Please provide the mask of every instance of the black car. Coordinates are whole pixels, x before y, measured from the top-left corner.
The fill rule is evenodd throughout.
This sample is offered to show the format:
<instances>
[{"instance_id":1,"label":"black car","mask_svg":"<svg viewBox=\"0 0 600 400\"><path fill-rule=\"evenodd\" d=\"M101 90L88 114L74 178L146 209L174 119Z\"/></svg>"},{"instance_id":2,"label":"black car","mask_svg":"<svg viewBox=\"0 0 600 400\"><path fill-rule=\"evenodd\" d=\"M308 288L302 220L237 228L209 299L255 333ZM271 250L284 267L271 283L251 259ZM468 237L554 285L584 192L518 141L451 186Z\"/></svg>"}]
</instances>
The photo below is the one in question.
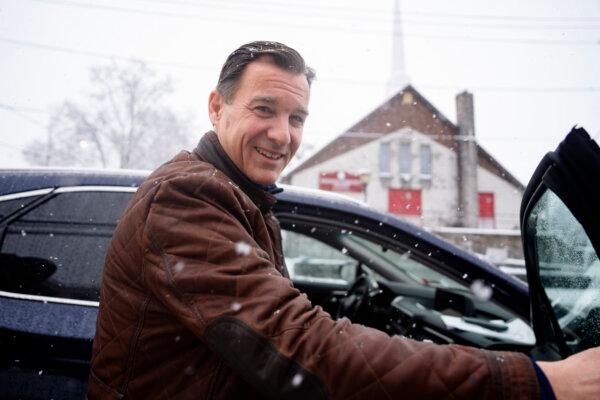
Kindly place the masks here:
<instances>
[{"instance_id":1,"label":"black car","mask_svg":"<svg viewBox=\"0 0 600 400\"><path fill-rule=\"evenodd\" d=\"M286 262L295 286L336 318L346 316L355 321L390 333L443 344L458 343L487 349L520 351L545 360L558 359L600 343L600 285L598 187L600 171L600 149L582 129L576 129L540 164L525 193L521 212L523 239L530 286L469 253L391 215L377 212L355 201L329 193L289 187L279 194L275 212L281 222ZM0 398L84 398L99 298L101 270L107 245L122 212L146 173L44 169L0 171Z\"/></svg>"}]
</instances>

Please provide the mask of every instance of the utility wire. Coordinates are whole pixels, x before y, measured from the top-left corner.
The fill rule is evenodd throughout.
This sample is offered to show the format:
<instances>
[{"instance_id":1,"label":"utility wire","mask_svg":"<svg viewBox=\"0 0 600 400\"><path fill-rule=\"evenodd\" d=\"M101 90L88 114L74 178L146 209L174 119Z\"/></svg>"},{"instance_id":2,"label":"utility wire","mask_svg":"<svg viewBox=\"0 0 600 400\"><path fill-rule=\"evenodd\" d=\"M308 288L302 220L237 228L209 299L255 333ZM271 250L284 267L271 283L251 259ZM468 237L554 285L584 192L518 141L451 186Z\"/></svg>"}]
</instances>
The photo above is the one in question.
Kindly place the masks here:
<instances>
[{"instance_id":1,"label":"utility wire","mask_svg":"<svg viewBox=\"0 0 600 400\"><path fill-rule=\"evenodd\" d=\"M0 146L7 148L8 148L22 152L26 150L25 149L21 147L15 146L9 143L2 141L0 141Z\"/></svg>"},{"instance_id":2,"label":"utility wire","mask_svg":"<svg viewBox=\"0 0 600 400\"><path fill-rule=\"evenodd\" d=\"M111 60L140 61L152 65L172 67L191 70L213 70L208 67L196 65L166 62L158 60L153 60L119 56L113 54L93 52L73 49L63 47L46 45L28 41L15 40L10 38L0 37L0 41L21 47L38 49L63 53L73 55L88 56ZM511 87L489 86L468 86L472 90L494 92L594 92L600 91L600 86L564 87L552 87L548 88L530 87ZM323 77L319 76L319 82L329 83L333 82L338 83L356 85L365 85L382 86L386 83L382 81L376 81L358 80L327 76ZM437 90L462 90L457 86L426 84L417 85L420 87ZM12 107L4 104L4 108ZM38 112L44 112L40 110L35 110Z\"/></svg>"},{"instance_id":3,"label":"utility wire","mask_svg":"<svg viewBox=\"0 0 600 400\"><path fill-rule=\"evenodd\" d=\"M148 16L155 16L202 20L212 22L236 22L247 23L248 19L243 17L239 18L210 16L198 14L155 11L124 7L82 3L66 0L32 0L37 2L96 10L101 10L121 13L134 14ZM405 37L459 41L498 43L525 44L548 45L582 45L586 46L591 45L595 46L600 45L600 41L572 40L530 39L483 38L479 37L463 36L436 35L416 33L404 33L400 36ZM280 26L288 28L292 27L325 31L343 31L355 34L362 34L394 36L397 35L389 30L373 29L369 29L345 26L334 26L299 24L288 22L282 22L270 21L261 25L267 24L273 26Z\"/></svg>"},{"instance_id":4,"label":"utility wire","mask_svg":"<svg viewBox=\"0 0 600 400\"><path fill-rule=\"evenodd\" d=\"M490 21L478 22L460 22L444 20L422 20L423 16L419 13L416 14L381 10L385 14L378 16L369 16L369 11L365 9L353 9L359 12L354 14L339 15L353 10L347 8L320 6L314 7L303 5L293 9L297 5L267 2L255 2L237 3L233 9L231 0L225 3L205 1L200 3L185 1L143 0L137 0L146 3L176 5L206 9L218 9L230 11L245 11L255 13L264 13L264 5L268 6L269 13L278 12L313 17L321 17L339 21L357 20L363 22L389 23L396 16L401 16L402 25L421 25L438 27L443 26L463 28L499 29L552 30L600 30L600 25L532 25L498 24ZM600 22L599 18L587 22ZM39 0L45 2L52 0ZM421 20L414 19L415 16ZM571 23L574 21L566 21Z\"/></svg>"},{"instance_id":5,"label":"utility wire","mask_svg":"<svg viewBox=\"0 0 600 400\"><path fill-rule=\"evenodd\" d=\"M470 90L488 92L531 92L548 93L557 92L561 93L570 92L600 92L600 86L591 85L568 87L538 87L516 86L490 86L464 85L460 86L454 85L443 85L427 83L416 83L412 85L421 88L436 90L442 90L457 91L464 90L466 86ZM388 81L366 80L360 80L345 78L318 75L319 82L330 83L334 82L337 83L353 85L360 85L385 86Z\"/></svg>"},{"instance_id":6,"label":"utility wire","mask_svg":"<svg viewBox=\"0 0 600 400\"><path fill-rule=\"evenodd\" d=\"M0 37L0 42L7 43L21 47L32 48L64 53L68 54L86 56L111 60L119 60L131 62L139 62L139 61L159 66L164 66L192 70L209 70L209 68L203 66L186 64L161 61L160 60L144 59L122 56L113 54L74 49L58 46L42 44L34 42L20 40L4 37Z\"/></svg>"},{"instance_id":7,"label":"utility wire","mask_svg":"<svg viewBox=\"0 0 600 400\"><path fill-rule=\"evenodd\" d=\"M297 4L286 2L279 2L255 0L251 2L246 1L242 2L229 0L225 3L218 1L205 0L203 1L169 0L137 0L144 2L156 4L165 4L204 8L209 7L217 7L237 10L241 7L269 7L268 11L272 11L274 7L279 7L295 13L298 11L307 10L314 16L316 12L327 11L333 13L335 17L345 13L349 13L364 17L370 14L380 14L386 17L398 15L402 17L407 16L415 16L423 18L431 18L485 20L498 20L540 22L600 22L600 16L596 17L555 17L511 15L473 14L460 14L435 12L401 11L399 12L385 9L349 7L345 6L341 7L328 5L321 3L316 3L302 2L302 4Z\"/></svg>"},{"instance_id":8,"label":"utility wire","mask_svg":"<svg viewBox=\"0 0 600 400\"><path fill-rule=\"evenodd\" d=\"M0 108L17 111L22 112L41 114L47 114L47 111L43 110L43 109L20 106L11 105L0 103Z\"/></svg>"},{"instance_id":9,"label":"utility wire","mask_svg":"<svg viewBox=\"0 0 600 400\"><path fill-rule=\"evenodd\" d=\"M41 127L46 128L46 125L38 120L25 115L15 107L12 106L0 105L0 109L12 112L17 115L24 119L33 124Z\"/></svg>"}]
</instances>

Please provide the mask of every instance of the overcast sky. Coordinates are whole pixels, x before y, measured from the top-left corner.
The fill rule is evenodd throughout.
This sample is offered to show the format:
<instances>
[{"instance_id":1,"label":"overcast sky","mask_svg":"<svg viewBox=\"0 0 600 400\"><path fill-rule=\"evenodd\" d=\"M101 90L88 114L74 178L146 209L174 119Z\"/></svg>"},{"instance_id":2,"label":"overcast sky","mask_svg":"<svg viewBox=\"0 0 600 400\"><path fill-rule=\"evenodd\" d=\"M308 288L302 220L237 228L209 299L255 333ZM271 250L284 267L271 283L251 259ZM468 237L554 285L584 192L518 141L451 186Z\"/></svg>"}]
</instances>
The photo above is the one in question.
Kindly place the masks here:
<instances>
[{"instance_id":1,"label":"overcast sky","mask_svg":"<svg viewBox=\"0 0 600 400\"><path fill-rule=\"evenodd\" d=\"M208 92L213 88L225 57L240 44L257 39L277 40L295 47L317 71L317 80L313 85L309 119L306 125L304 140L321 147L387 99L386 84L391 72L393 0L366 1L266 0L253 1L183 0L0 0L0 167L25 165L19 151L31 140L44 140L49 112L66 99L78 101L88 89L89 67L132 58L145 60L150 67L175 79L176 91L170 100L174 109L197 114L198 136L209 127L206 109ZM449 1L401 0L405 63L410 83L452 121L456 121L454 96L463 89L474 93L476 130L479 143L525 184L544 153L553 149L574 124L582 124L595 139L600 139L600 0L558 1Z\"/></svg>"}]
</instances>

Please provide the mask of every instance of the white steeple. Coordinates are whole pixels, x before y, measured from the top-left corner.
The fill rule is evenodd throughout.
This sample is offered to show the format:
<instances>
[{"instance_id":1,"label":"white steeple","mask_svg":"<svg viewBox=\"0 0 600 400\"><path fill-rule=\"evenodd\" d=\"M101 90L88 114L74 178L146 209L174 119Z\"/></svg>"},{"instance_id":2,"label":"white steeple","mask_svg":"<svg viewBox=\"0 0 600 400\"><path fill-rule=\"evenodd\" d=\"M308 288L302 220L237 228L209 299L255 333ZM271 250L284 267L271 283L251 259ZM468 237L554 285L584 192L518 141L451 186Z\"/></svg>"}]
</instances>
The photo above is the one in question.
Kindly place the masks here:
<instances>
[{"instance_id":1,"label":"white steeple","mask_svg":"<svg viewBox=\"0 0 600 400\"><path fill-rule=\"evenodd\" d=\"M401 13L400 0L394 0L393 28L392 47L392 68L390 78L387 87L387 95L392 96L409 83L409 78L406 72L405 66L404 47L402 28Z\"/></svg>"}]
</instances>

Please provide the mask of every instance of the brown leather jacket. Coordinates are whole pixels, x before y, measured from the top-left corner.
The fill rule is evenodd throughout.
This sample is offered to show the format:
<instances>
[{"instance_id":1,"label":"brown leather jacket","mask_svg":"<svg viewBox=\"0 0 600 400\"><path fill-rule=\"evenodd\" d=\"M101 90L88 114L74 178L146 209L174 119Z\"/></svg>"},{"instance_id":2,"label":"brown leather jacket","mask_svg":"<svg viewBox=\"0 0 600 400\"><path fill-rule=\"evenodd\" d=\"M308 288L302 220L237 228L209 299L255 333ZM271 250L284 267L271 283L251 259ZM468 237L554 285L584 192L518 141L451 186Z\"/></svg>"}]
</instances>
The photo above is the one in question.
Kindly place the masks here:
<instances>
[{"instance_id":1,"label":"brown leather jacket","mask_svg":"<svg viewBox=\"0 0 600 400\"><path fill-rule=\"evenodd\" d=\"M106 258L89 385L89 398L239 399L243 398L338 399L421 398L526 399L539 397L538 383L529 358L519 354L489 352L455 345L442 346L389 336L379 331L351 323L346 319L335 321L319 307L313 307L307 298L295 288L286 276L278 224L270 209L275 198L249 181L226 156L214 132L204 136L194 153L183 152L157 170L142 184L126 210L115 232Z\"/></svg>"}]
</instances>

